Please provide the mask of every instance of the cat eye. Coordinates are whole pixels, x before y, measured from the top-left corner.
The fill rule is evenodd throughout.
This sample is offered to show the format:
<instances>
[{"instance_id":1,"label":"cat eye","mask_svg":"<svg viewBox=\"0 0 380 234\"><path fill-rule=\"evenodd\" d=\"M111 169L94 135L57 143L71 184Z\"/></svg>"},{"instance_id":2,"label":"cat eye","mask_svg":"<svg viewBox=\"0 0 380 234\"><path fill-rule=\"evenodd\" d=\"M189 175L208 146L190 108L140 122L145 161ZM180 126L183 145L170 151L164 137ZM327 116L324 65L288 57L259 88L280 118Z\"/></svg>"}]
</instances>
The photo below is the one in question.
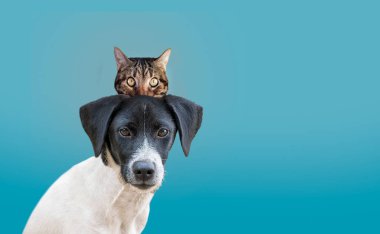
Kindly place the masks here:
<instances>
[{"instance_id":1,"label":"cat eye","mask_svg":"<svg viewBox=\"0 0 380 234\"><path fill-rule=\"evenodd\" d=\"M127 80L127 84L131 87L134 87L136 82L135 83L135 79L131 77L130 76Z\"/></svg>"},{"instance_id":2,"label":"cat eye","mask_svg":"<svg viewBox=\"0 0 380 234\"><path fill-rule=\"evenodd\" d=\"M169 132L169 130L165 128L160 128L157 133L157 136L162 138L163 137L167 136Z\"/></svg>"},{"instance_id":3,"label":"cat eye","mask_svg":"<svg viewBox=\"0 0 380 234\"><path fill-rule=\"evenodd\" d=\"M119 132L122 136L127 137L131 137L132 135L131 131L127 128L125 127L124 127L120 129Z\"/></svg>"},{"instance_id":4,"label":"cat eye","mask_svg":"<svg viewBox=\"0 0 380 234\"><path fill-rule=\"evenodd\" d=\"M152 87L156 87L159 83L158 79L156 78L152 78L150 81L150 86Z\"/></svg>"}]
</instances>

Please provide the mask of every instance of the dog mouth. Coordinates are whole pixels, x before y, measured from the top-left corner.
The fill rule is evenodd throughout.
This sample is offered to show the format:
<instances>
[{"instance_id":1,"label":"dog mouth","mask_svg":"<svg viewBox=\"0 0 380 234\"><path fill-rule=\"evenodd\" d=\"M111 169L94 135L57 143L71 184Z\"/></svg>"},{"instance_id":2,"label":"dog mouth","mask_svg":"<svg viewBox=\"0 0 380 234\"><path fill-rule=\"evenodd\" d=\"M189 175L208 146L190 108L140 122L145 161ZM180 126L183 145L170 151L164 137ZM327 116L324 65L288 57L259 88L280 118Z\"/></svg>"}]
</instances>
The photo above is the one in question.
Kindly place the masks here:
<instances>
[{"instance_id":1,"label":"dog mouth","mask_svg":"<svg viewBox=\"0 0 380 234\"><path fill-rule=\"evenodd\" d=\"M139 181L139 182L134 179L131 179L126 176L123 176L124 183L126 183L130 185L138 190L143 191L148 191L153 189L153 190L157 188L157 186L158 188L160 183L156 183L152 181Z\"/></svg>"},{"instance_id":2,"label":"dog mouth","mask_svg":"<svg viewBox=\"0 0 380 234\"><path fill-rule=\"evenodd\" d=\"M130 184L133 186L141 190L148 190L156 186L154 185L147 184L143 183L145 184Z\"/></svg>"}]
</instances>

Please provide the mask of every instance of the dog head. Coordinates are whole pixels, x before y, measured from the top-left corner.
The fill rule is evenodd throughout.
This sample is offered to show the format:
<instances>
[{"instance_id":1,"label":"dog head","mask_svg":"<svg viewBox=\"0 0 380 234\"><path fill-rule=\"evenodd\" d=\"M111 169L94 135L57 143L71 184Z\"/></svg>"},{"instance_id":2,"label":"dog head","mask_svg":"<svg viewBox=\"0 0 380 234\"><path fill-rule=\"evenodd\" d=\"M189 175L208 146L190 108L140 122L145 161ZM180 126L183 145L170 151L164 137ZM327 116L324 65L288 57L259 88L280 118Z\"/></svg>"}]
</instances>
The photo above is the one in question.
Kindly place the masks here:
<instances>
[{"instance_id":1,"label":"dog head","mask_svg":"<svg viewBox=\"0 0 380 234\"><path fill-rule=\"evenodd\" d=\"M161 185L164 175L164 166L178 130L180 137L183 153L187 156L189 152L191 143L201 125L202 117L202 107L183 98L170 95L160 98L156 98L145 96L140 96L128 97L124 95L116 95L103 98L85 105L80 108L80 116L83 127L85 131L91 140L96 158L101 154L104 164L109 164L107 157L108 153L116 165L122 178L125 182L142 191L150 191L156 189Z\"/></svg>"}]
</instances>

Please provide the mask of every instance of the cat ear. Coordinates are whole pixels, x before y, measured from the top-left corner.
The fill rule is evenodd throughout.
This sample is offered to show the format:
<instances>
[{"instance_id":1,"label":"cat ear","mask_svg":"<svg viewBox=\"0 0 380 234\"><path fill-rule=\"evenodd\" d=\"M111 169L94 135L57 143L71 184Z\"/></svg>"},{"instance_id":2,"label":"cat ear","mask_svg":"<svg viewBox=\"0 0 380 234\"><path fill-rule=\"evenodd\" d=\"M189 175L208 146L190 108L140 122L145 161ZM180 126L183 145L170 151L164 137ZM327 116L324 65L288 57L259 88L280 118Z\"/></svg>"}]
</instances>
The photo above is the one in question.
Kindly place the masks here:
<instances>
[{"instance_id":1,"label":"cat ear","mask_svg":"<svg viewBox=\"0 0 380 234\"><path fill-rule=\"evenodd\" d=\"M170 55L171 51L171 49L170 48L166 50L156 59L156 63L160 65L166 70L166 66L169 60Z\"/></svg>"},{"instance_id":2,"label":"cat ear","mask_svg":"<svg viewBox=\"0 0 380 234\"><path fill-rule=\"evenodd\" d=\"M127 57L119 48L115 47L114 48L114 54L117 65L117 67L118 71L121 67L125 67L132 64L132 61L127 58Z\"/></svg>"}]
</instances>

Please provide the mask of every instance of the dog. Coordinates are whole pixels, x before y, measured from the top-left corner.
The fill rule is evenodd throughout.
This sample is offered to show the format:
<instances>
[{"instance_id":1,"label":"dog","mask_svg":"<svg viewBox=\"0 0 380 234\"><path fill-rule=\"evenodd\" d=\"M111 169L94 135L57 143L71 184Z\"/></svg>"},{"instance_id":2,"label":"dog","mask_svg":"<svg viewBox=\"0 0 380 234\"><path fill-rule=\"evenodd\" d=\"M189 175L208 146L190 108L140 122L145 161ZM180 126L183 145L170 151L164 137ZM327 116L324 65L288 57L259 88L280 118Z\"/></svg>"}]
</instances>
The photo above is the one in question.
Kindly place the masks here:
<instances>
[{"instance_id":1,"label":"dog","mask_svg":"<svg viewBox=\"0 0 380 234\"><path fill-rule=\"evenodd\" d=\"M136 234L142 232L147 222L151 200L156 190L161 186L164 176L164 166L178 130L183 151L186 157L189 153L191 143L201 125L203 109L199 105L180 97L169 95L159 98L144 96L128 97L124 95L117 95L103 98L80 107L80 118L84 129L91 141L95 156L75 165L65 173L51 186L38 203L27 222L24 233L121 233Z\"/></svg>"}]
</instances>

